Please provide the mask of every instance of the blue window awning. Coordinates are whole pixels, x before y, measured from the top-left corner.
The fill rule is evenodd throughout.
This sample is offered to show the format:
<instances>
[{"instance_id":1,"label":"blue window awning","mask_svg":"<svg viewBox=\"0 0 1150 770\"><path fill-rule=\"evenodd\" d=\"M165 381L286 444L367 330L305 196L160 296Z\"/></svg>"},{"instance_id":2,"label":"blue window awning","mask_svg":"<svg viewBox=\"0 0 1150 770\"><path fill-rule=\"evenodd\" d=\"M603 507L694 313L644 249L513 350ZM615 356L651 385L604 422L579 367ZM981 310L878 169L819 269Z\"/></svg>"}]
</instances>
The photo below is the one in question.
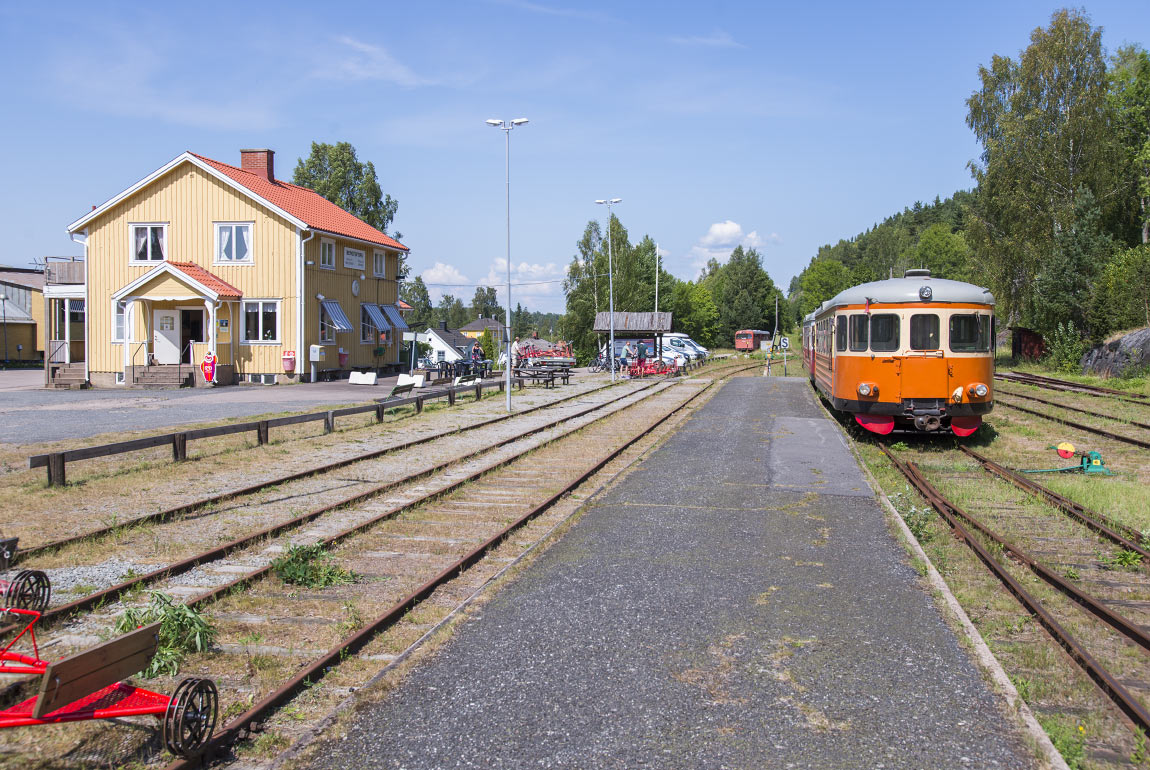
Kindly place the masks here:
<instances>
[{"instance_id":1,"label":"blue window awning","mask_svg":"<svg viewBox=\"0 0 1150 770\"><path fill-rule=\"evenodd\" d=\"M397 332L409 331L410 327L406 323L397 307L391 304L380 305L388 319Z\"/></svg>"},{"instance_id":2,"label":"blue window awning","mask_svg":"<svg viewBox=\"0 0 1150 770\"><path fill-rule=\"evenodd\" d=\"M380 332L384 332L389 331L391 327L384 315L379 305L370 303L363 303L362 306L366 312L373 326Z\"/></svg>"},{"instance_id":3,"label":"blue window awning","mask_svg":"<svg viewBox=\"0 0 1150 770\"><path fill-rule=\"evenodd\" d=\"M321 301L322 308L326 311L329 321L329 325L337 332L352 332L353 328L347 316L337 300L331 299L326 299Z\"/></svg>"}]
</instances>

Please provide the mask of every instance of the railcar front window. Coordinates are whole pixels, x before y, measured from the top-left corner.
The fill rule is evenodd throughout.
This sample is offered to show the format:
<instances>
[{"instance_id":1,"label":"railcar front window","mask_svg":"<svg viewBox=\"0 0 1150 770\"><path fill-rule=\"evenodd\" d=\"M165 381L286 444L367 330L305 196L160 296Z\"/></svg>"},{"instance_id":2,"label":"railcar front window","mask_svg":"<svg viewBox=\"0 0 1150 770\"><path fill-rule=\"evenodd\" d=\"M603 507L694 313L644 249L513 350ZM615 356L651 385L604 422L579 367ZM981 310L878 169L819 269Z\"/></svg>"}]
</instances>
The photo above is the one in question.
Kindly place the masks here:
<instances>
[{"instance_id":1,"label":"railcar front window","mask_svg":"<svg viewBox=\"0 0 1150 770\"><path fill-rule=\"evenodd\" d=\"M950 350L954 352L988 352L990 340L990 316L982 314L957 314L951 316L949 324L949 340Z\"/></svg>"},{"instance_id":2,"label":"railcar front window","mask_svg":"<svg viewBox=\"0 0 1150 770\"><path fill-rule=\"evenodd\" d=\"M879 314L871 316L870 325L871 349L877 352L889 352L899 350L899 316L894 314Z\"/></svg>"},{"instance_id":3,"label":"railcar front window","mask_svg":"<svg viewBox=\"0 0 1150 770\"><path fill-rule=\"evenodd\" d=\"M866 315L857 314L850 316L849 347L852 352L866 351L868 346L868 327Z\"/></svg>"},{"instance_id":4,"label":"railcar front window","mask_svg":"<svg viewBox=\"0 0 1150 770\"><path fill-rule=\"evenodd\" d=\"M910 349L915 350L940 350L940 324L939 317L934 314L916 314L911 316L910 323Z\"/></svg>"},{"instance_id":5,"label":"railcar front window","mask_svg":"<svg viewBox=\"0 0 1150 770\"><path fill-rule=\"evenodd\" d=\"M837 324L835 341L837 351L845 351L847 348L847 316L837 316Z\"/></svg>"}]
</instances>

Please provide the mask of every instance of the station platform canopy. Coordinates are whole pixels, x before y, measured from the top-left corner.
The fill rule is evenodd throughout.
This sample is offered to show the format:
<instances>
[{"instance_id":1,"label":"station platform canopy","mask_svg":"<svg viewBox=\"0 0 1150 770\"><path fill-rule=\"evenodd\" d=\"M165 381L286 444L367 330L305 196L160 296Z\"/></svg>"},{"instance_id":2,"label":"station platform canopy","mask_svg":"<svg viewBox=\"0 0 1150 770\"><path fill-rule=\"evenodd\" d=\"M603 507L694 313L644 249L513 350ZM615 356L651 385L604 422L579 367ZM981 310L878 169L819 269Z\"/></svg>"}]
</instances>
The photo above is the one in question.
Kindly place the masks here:
<instances>
[{"instance_id":1,"label":"station platform canopy","mask_svg":"<svg viewBox=\"0 0 1150 770\"><path fill-rule=\"evenodd\" d=\"M631 337L656 336L671 332L672 323L672 312L615 312L614 317L614 331L616 337ZM599 333L609 333L611 329L611 312L598 312L595 319L594 332Z\"/></svg>"}]
</instances>

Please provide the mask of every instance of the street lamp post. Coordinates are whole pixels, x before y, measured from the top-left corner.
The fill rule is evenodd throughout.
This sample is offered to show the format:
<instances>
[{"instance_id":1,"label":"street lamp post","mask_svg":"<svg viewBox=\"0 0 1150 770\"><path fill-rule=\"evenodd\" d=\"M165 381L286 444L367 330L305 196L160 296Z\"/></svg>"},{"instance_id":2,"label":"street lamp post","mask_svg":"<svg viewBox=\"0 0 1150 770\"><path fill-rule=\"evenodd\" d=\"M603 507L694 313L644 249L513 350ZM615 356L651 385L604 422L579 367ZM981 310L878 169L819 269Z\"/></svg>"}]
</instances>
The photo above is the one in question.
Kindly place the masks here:
<instances>
[{"instance_id":1,"label":"street lamp post","mask_svg":"<svg viewBox=\"0 0 1150 770\"><path fill-rule=\"evenodd\" d=\"M595 204L606 205L608 209L608 218L607 233L609 256L609 305L610 327L609 357L611 362L611 368L612 382L616 381L615 339L614 326L613 295L613 267L611 225L611 206L622 201L621 197L604 200L596 200Z\"/></svg>"},{"instance_id":2,"label":"street lamp post","mask_svg":"<svg viewBox=\"0 0 1150 770\"><path fill-rule=\"evenodd\" d=\"M7 295L3 293L0 293L0 309L2 309L3 317L2 323L3 327L4 349L4 359L6 366L9 360L8 351L7 331L6 312L6 307Z\"/></svg>"},{"instance_id":3,"label":"street lamp post","mask_svg":"<svg viewBox=\"0 0 1150 770\"><path fill-rule=\"evenodd\" d=\"M509 151L509 138L511 130L516 127L529 123L527 118L519 118L508 121L489 119L484 122L490 126L499 128L505 132L506 193L507 261L507 289L504 348L506 352L505 373L506 407L508 412L512 412L511 399L511 369L512 365L511 346L511 265L510 242Z\"/></svg>"}]
</instances>

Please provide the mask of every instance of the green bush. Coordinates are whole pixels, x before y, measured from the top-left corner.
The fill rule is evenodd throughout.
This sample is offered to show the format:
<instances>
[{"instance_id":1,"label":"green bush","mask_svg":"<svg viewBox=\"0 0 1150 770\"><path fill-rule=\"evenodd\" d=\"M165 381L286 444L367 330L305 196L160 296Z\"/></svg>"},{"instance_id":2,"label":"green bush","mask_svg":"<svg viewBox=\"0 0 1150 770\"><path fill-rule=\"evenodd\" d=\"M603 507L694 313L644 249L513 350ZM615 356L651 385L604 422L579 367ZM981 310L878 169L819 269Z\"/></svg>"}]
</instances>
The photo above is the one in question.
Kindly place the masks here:
<instances>
[{"instance_id":1,"label":"green bush","mask_svg":"<svg viewBox=\"0 0 1150 770\"><path fill-rule=\"evenodd\" d=\"M286 583L314 588L355 583L356 574L335 564L330 555L324 549L321 543L308 545L292 545L286 554L272 561L271 568L276 575Z\"/></svg>"},{"instance_id":2,"label":"green bush","mask_svg":"<svg viewBox=\"0 0 1150 770\"><path fill-rule=\"evenodd\" d=\"M1046 338L1047 348L1047 360L1049 364L1060 372L1069 373L1081 373L1081 361L1088 348L1088 344L1071 322L1065 323L1060 322L1052 333Z\"/></svg>"},{"instance_id":3,"label":"green bush","mask_svg":"<svg viewBox=\"0 0 1150 770\"><path fill-rule=\"evenodd\" d=\"M145 678L152 678L162 674L175 676L185 655L192 652L204 652L209 648L216 636L216 630L199 611L186 605L159 591L149 591L150 601L146 608L129 608L117 621L113 630L119 635L156 622L160 623L157 651L144 672Z\"/></svg>"}]
</instances>

